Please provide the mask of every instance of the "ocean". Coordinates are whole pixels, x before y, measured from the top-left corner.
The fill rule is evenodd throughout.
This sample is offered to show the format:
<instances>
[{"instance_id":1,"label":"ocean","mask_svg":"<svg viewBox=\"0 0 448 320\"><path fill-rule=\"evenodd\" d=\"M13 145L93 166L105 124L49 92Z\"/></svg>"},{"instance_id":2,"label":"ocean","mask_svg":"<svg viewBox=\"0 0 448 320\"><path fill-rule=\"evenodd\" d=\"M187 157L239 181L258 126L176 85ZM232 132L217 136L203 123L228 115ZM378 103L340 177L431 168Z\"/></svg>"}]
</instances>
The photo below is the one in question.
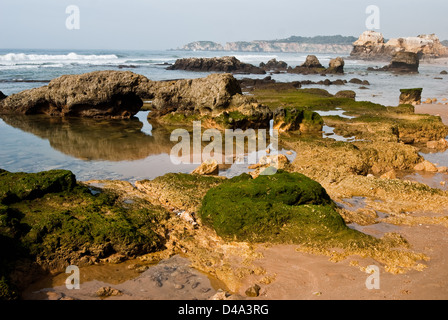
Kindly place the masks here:
<instances>
[{"instance_id":1,"label":"ocean","mask_svg":"<svg viewBox=\"0 0 448 320\"><path fill-rule=\"evenodd\" d=\"M170 163L167 151L170 144L168 133L153 132L151 124L146 120L147 112L139 112L136 118L128 122L118 121L98 122L94 125L88 120L62 120L54 122L42 117L1 117L0 122L0 168L10 171L38 172L39 171L60 168L72 170L79 180L102 179L119 179L133 181L140 179L151 179L168 172L190 172L197 166L192 164L177 166ZM7 95L44 85L51 79L67 74L79 74L99 70L128 70L145 76L152 80L164 80L206 77L209 73L166 70L167 64L173 64L178 58L197 57L234 56L243 62L256 65L274 58L287 62L290 66L294 67L304 62L308 53L206 52L172 51L94 50L24 50L0 49L0 91ZM317 81L328 78L332 80L340 79L348 81L353 78L369 81L370 85L363 89L360 85L349 83L342 86L326 86L312 85L307 87L323 88L334 94L341 90L355 90L358 101L368 101L393 106L398 105L399 89L423 87L423 98L448 98L448 83L446 75L439 75L442 70L448 70L448 64L420 64L419 74L407 75L396 75L384 72L368 72L367 67L383 67L387 62L376 62L345 59L345 74L324 76L319 75L271 74L272 79L283 82L308 80ZM337 54L315 54L324 66ZM267 75L236 75L235 78L263 78ZM121 153L123 157L116 157L117 153Z\"/></svg>"}]
</instances>

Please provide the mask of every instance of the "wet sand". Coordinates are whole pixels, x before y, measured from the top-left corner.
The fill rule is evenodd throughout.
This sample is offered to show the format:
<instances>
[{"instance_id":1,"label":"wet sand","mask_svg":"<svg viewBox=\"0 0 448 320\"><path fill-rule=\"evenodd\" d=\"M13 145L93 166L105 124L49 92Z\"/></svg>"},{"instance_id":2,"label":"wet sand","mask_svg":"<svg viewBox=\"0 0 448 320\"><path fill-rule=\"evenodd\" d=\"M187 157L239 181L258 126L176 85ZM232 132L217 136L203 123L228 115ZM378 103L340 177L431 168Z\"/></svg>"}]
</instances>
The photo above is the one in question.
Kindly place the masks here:
<instances>
[{"instance_id":1,"label":"wet sand","mask_svg":"<svg viewBox=\"0 0 448 320\"><path fill-rule=\"evenodd\" d=\"M448 242L448 230L441 226L422 226L400 227L397 232L404 236L410 243L412 249L424 252L430 257L430 261L426 262L427 268L422 271L414 271L396 275L386 272L382 266L372 259L363 259L358 256L353 256L341 262L331 262L328 257L313 255L296 251L297 246L291 245L279 245L260 249L265 257L256 263L267 270L267 275L272 275L276 278L272 283L264 285L260 282L260 278L253 277L246 280L246 287L255 282L261 286L261 299L285 300L425 300L448 299L448 271L446 267L448 260L448 253L446 249ZM379 267L379 289L368 289L365 282L370 275L360 269L374 264ZM359 266L350 265L356 260Z\"/></svg>"},{"instance_id":2,"label":"wet sand","mask_svg":"<svg viewBox=\"0 0 448 320\"><path fill-rule=\"evenodd\" d=\"M423 114L438 115L440 116L442 120L445 125L448 125L448 105L442 104L443 103L440 103L436 104L423 104L415 106L415 113L419 114Z\"/></svg>"}]
</instances>

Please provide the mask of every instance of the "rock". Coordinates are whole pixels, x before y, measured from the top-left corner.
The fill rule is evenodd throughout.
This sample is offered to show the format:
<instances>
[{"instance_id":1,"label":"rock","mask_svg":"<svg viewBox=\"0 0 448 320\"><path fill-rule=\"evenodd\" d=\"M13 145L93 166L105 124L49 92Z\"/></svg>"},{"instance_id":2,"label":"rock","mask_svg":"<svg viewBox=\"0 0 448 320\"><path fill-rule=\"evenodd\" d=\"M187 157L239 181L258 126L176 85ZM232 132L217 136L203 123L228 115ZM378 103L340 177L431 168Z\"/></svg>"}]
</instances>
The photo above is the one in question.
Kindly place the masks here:
<instances>
[{"instance_id":1,"label":"rock","mask_svg":"<svg viewBox=\"0 0 448 320\"><path fill-rule=\"evenodd\" d=\"M96 291L96 295L101 298L106 298L111 296L115 296L122 295L122 293L120 290L112 288L113 287L101 287Z\"/></svg>"},{"instance_id":2,"label":"rock","mask_svg":"<svg viewBox=\"0 0 448 320\"><path fill-rule=\"evenodd\" d=\"M447 173L448 171L448 167L445 166L441 166L437 168L438 172L441 173Z\"/></svg>"},{"instance_id":3,"label":"rock","mask_svg":"<svg viewBox=\"0 0 448 320\"><path fill-rule=\"evenodd\" d=\"M329 67L326 71L326 73L334 73L343 74L344 72L344 67L345 63L343 59L344 58L338 57L337 58L331 59L329 63Z\"/></svg>"},{"instance_id":4,"label":"rock","mask_svg":"<svg viewBox=\"0 0 448 320\"><path fill-rule=\"evenodd\" d=\"M231 294L229 294L221 289L217 289L219 290L208 300L227 300L230 295Z\"/></svg>"},{"instance_id":5,"label":"rock","mask_svg":"<svg viewBox=\"0 0 448 320\"><path fill-rule=\"evenodd\" d=\"M248 288L245 292L246 296L251 297L258 297L261 289L259 285L256 284Z\"/></svg>"},{"instance_id":6,"label":"rock","mask_svg":"<svg viewBox=\"0 0 448 320\"><path fill-rule=\"evenodd\" d=\"M396 179L396 174L395 170L391 169L393 170L391 170L387 172L380 176L382 177L379 178L384 179Z\"/></svg>"},{"instance_id":7,"label":"rock","mask_svg":"<svg viewBox=\"0 0 448 320\"><path fill-rule=\"evenodd\" d=\"M323 122L322 117L318 114L314 112L297 108L292 108L280 107L275 109L273 114L274 120L274 129L278 129L279 132L294 131L300 130L302 132L317 132L321 130L323 126Z\"/></svg>"},{"instance_id":8,"label":"rock","mask_svg":"<svg viewBox=\"0 0 448 320\"><path fill-rule=\"evenodd\" d=\"M379 60L390 59L396 52L411 52L417 54L419 58L427 59L428 58L436 58L446 56L448 55L448 49L444 46L441 43L437 36L433 34L429 35L420 35L416 37L398 38L391 39L386 43L382 34L374 31L365 31L353 44L353 48L350 56L357 58L369 60Z\"/></svg>"},{"instance_id":9,"label":"rock","mask_svg":"<svg viewBox=\"0 0 448 320\"><path fill-rule=\"evenodd\" d=\"M270 60L265 64L263 62L258 66L266 71L284 71L286 70L288 66L286 62L282 61L277 61L275 58Z\"/></svg>"},{"instance_id":10,"label":"rock","mask_svg":"<svg viewBox=\"0 0 448 320\"><path fill-rule=\"evenodd\" d=\"M2 94L4 93L0 91L0 101L6 98L7 96L4 94Z\"/></svg>"},{"instance_id":11,"label":"rock","mask_svg":"<svg viewBox=\"0 0 448 320\"><path fill-rule=\"evenodd\" d=\"M147 78L128 71L97 71L79 75L65 75L52 80L47 86L26 90L3 99L0 104L0 113L28 114L44 114L56 116L104 117L121 118L130 118L138 112L143 104L138 92L139 86L148 82Z\"/></svg>"},{"instance_id":12,"label":"rock","mask_svg":"<svg viewBox=\"0 0 448 320\"><path fill-rule=\"evenodd\" d=\"M217 160L215 159L208 159L205 161L198 167L192 172L192 174L205 175L216 175L219 173L219 169Z\"/></svg>"},{"instance_id":13,"label":"rock","mask_svg":"<svg viewBox=\"0 0 448 320\"><path fill-rule=\"evenodd\" d=\"M339 98L347 98L355 100L356 96L356 93L354 91L350 90L342 90L344 91L340 91L335 94L334 97Z\"/></svg>"},{"instance_id":14,"label":"rock","mask_svg":"<svg viewBox=\"0 0 448 320\"><path fill-rule=\"evenodd\" d=\"M254 66L250 64L243 63L236 58L232 56L224 56L226 57L203 58L187 58L179 59L171 66L166 69L169 70L181 70L203 72L221 72L232 73L255 74L266 74L266 71L259 67Z\"/></svg>"},{"instance_id":15,"label":"rock","mask_svg":"<svg viewBox=\"0 0 448 320\"><path fill-rule=\"evenodd\" d=\"M277 154L275 155L270 155L261 157L258 163L253 165L249 165L248 169L255 169L255 171L248 173L254 178L255 178L259 176L264 170L270 167L273 167L278 170L280 169L284 169L289 163L288 159L285 155L281 154Z\"/></svg>"},{"instance_id":16,"label":"rock","mask_svg":"<svg viewBox=\"0 0 448 320\"><path fill-rule=\"evenodd\" d=\"M414 167L414 170L419 171L436 172L438 171L437 167L429 161L426 160L418 164Z\"/></svg>"},{"instance_id":17,"label":"rock","mask_svg":"<svg viewBox=\"0 0 448 320\"><path fill-rule=\"evenodd\" d=\"M448 74L448 72L445 70L444 70L440 72L441 75L445 75Z\"/></svg>"},{"instance_id":18,"label":"rock","mask_svg":"<svg viewBox=\"0 0 448 320\"><path fill-rule=\"evenodd\" d=\"M238 82L231 73L225 74L212 74L204 78L179 80L175 81L153 81L149 82L144 91L148 99L153 100L151 105L154 110L148 116L154 118L172 112L181 112L187 114L209 114L215 112L219 113L226 109L232 102L235 96L242 96L241 88Z\"/></svg>"},{"instance_id":19,"label":"rock","mask_svg":"<svg viewBox=\"0 0 448 320\"><path fill-rule=\"evenodd\" d=\"M349 82L349 83L358 84L363 84L363 81L357 78L352 78Z\"/></svg>"},{"instance_id":20,"label":"rock","mask_svg":"<svg viewBox=\"0 0 448 320\"><path fill-rule=\"evenodd\" d=\"M428 141L426 145L428 147L426 148L435 149L444 149L448 148L448 141L442 138L443 139L441 139L437 141Z\"/></svg>"},{"instance_id":21,"label":"rock","mask_svg":"<svg viewBox=\"0 0 448 320\"><path fill-rule=\"evenodd\" d=\"M391 62L387 69L391 71L402 73L418 73L419 61L419 59L416 53L410 52L397 52L393 57Z\"/></svg>"},{"instance_id":22,"label":"rock","mask_svg":"<svg viewBox=\"0 0 448 320\"><path fill-rule=\"evenodd\" d=\"M399 100L399 104L406 104L417 105L421 104L421 94L423 89L421 88L416 88L412 89L400 89L401 94L400 95Z\"/></svg>"},{"instance_id":23,"label":"rock","mask_svg":"<svg viewBox=\"0 0 448 320\"><path fill-rule=\"evenodd\" d=\"M306 61L301 65L301 67L308 68L324 68L321 64L317 57L314 55L309 55L306 57Z\"/></svg>"}]
</instances>

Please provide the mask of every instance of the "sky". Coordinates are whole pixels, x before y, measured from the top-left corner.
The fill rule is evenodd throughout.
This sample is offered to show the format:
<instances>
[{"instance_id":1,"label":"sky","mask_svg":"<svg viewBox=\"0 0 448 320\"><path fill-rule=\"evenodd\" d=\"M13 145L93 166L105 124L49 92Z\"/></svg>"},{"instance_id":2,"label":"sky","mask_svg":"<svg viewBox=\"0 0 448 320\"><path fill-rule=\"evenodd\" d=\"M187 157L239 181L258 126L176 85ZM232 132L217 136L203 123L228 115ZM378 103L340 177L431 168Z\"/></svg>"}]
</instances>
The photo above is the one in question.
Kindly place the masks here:
<instances>
[{"instance_id":1,"label":"sky","mask_svg":"<svg viewBox=\"0 0 448 320\"><path fill-rule=\"evenodd\" d=\"M332 35L359 36L366 29L366 21L371 14L366 14L366 8L370 5L378 6L380 23L377 31L383 33L385 38L415 36L422 34L435 33L442 40L448 40L448 24L446 16L448 12L448 0L312 0L155 0L0 0L0 49L12 48L61 49L114 49L155 50L174 49L193 41L208 40L220 43L235 41L268 40L286 38L293 35L300 36ZM73 29L73 11L66 13L66 8L71 5L76 6L79 10L79 28ZM66 28L68 18L70 27Z\"/></svg>"}]
</instances>

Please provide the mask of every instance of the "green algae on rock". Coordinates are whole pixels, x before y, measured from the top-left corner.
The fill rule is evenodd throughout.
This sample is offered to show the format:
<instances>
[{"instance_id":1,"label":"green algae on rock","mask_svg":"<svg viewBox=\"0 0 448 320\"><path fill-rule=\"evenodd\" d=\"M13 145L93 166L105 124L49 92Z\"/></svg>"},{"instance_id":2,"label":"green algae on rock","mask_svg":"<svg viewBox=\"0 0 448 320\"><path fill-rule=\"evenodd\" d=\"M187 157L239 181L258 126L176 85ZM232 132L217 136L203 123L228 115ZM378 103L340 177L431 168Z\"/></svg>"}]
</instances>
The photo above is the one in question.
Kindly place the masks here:
<instances>
[{"instance_id":1,"label":"green algae on rock","mask_svg":"<svg viewBox=\"0 0 448 320\"><path fill-rule=\"evenodd\" d=\"M275 175L262 175L255 179L251 179L249 175L242 175L224 182L220 185L208 191L203 200L200 215L202 222L211 227L222 237L241 241L286 243L303 243L311 240L316 242L341 239L345 237L356 236L357 232L348 228L341 217L335 210L333 203L323 187L318 183L299 173L290 173L280 170ZM366 236L359 233L361 237Z\"/></svg>"},{"instance_id":2,"label":"green algae on rock","mask_svg":"<svg viewBox=\"0 0 448 320\"><path fill-rule=\"evenodd\" d=\"M93 195L87 187L77 184L73 172L62 170L54 170L37 173L12 173L5 171L0 172L0 196L0 243L4 251L0 267L0 277L6 278L2 283L2 288L6 287L10 278L18 281L13 284L19 287L31 279L25 279L30 267L42 270L61 270L70 264L85 265L97 262L114 254L119 255L125 258L156 251L163 249L164 239L158 232L158 222L166 217L166 211L149 205L144 208L132 208L116 201L117 197L113 193L101 192ZM2 293L0 298L9 298ZM25 275L16 275L23 271ZM10 291L14 291L13 285Z\"/></svg>"}]
</instances>

